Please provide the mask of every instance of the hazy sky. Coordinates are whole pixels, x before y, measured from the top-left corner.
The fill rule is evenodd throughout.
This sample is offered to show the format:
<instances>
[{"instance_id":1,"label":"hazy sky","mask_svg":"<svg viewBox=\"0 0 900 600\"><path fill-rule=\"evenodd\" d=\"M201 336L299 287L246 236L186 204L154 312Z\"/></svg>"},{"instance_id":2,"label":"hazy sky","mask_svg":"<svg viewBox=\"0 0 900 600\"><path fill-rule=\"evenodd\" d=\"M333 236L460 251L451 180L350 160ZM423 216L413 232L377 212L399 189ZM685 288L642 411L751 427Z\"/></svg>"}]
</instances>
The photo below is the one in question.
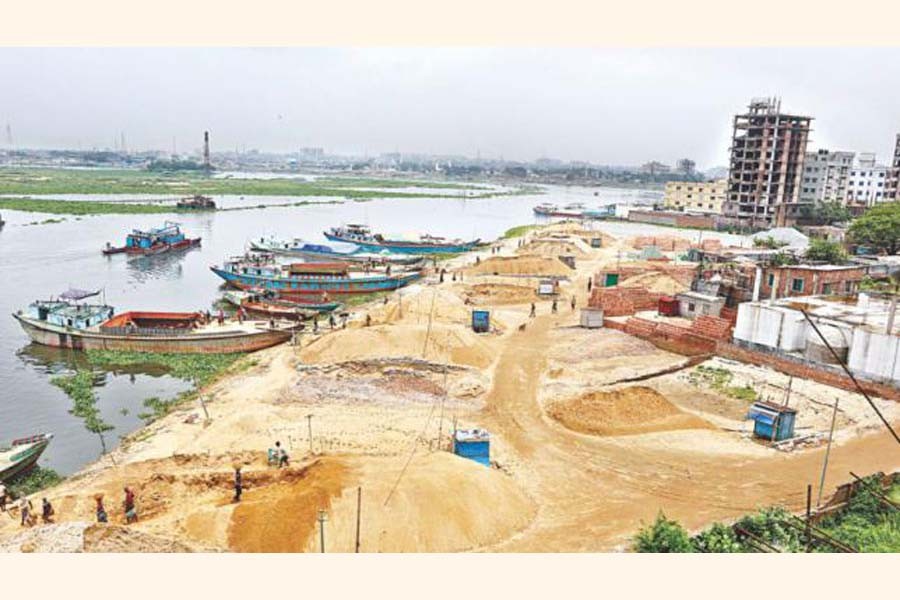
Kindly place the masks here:
<instances>
[{"instance_id":1,"label":"hazy sky","mask_svg":"<svg viewBox=\"0 0 900 600\"><path fill-rule=\"evenodd\" d=\"M785 109L815 117L811 147L877 152L885 160L900 126L900 49L491 49L487 48L303 49L28 49L0 48L0 145L6 145L5 125L10 123L16 147L111 147L124 130L128 149L171 149L174 136L180 152L199 148L204 128L211 131L213 150L243 147L282 152L315 145L335 153L426 152L531 160L542 156L607 164L636 164L652 159L669 162L686 155L705 167L726 164L732 115L756 96L781 95Z\"/></svg>"}]
</instances>

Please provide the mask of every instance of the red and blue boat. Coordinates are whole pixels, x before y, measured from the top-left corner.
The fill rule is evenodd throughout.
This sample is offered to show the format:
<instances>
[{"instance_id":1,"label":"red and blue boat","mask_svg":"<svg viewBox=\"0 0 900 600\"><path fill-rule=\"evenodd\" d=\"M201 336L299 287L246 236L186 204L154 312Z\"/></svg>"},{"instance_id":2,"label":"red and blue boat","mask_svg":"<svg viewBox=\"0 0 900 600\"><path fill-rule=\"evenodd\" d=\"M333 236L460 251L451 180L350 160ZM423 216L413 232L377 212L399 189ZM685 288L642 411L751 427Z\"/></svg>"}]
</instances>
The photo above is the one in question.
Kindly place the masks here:
<instances>
[{"instance_id":1,"label":"red and blue boat","mask_svg":"<svg viewBox=\"0 0 900 600\"><path fill-rule=\"evenodd\" d=\"M295 263L283 265L266 261L252 260L242 258L225 262L221 267L213 265L209 268L231 286L246 290L270 290L285 298L320 298L324 292L331 296L391 291L405 286L421 277L421 271L409 271L393 274L352 271L347 263Z\"/></svg>"},{"instance_id":2,"label":"red and blue boat","mask_svg":"<svg viewBox=\"0 0 900 600\"><path fill-rule=\"evenodd\" d=\"M406 240L398 239L388 239L380 234L373 234L368 226L357 224L350 224L342 227L334 227L324 232L324 236L329 240L351 243L357 246L362 252L381 252L386 250L392 253L407 254L436 254L468 252L480 244L480 240L465 241L457 239L452 240L441 237L424 234L415 239Z\"/></svg>"},{"instance_id":3,"label":"red and blue boat","mask_svg":"<svg viewBox=\"0 0 900 600\"><path fill-rule=\"evenodd\" d=\"M152 255L174 250L184 249L200 245L201 238L187 238L181 230L179 224L167 221L163 226L145 231L135 229L128 235L124 246L114 247L108 242L102 250L104 255L123 253L134 255Z\"/></svg>"}]
</instances>

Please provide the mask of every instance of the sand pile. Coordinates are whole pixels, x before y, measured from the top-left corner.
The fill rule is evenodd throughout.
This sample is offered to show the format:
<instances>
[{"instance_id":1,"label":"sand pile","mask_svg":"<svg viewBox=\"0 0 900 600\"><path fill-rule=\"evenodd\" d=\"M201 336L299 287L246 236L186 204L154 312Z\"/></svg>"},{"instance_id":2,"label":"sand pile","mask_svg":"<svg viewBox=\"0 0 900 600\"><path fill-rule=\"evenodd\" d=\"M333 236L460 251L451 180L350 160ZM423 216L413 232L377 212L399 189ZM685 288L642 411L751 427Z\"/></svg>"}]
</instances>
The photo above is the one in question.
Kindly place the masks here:
<instances>
[{"instance_id":1,"label":"sand pile","mask_svg":"<svg viewBox=\"0 0 900 600\"><path fill-rule=\"evenodd\" d=\"M543 237L534 239L523 247L517 250L517 254L524 255L536 255L554 258L564 255L571 255L577 258L583 258L591 254L591 249L590 245L579 237L569 237L563 238Z\"/></svg>"},{"instance_id":2,"label":"sand pile","mask_svg":"<svg viewBox=\"0 0 900 600\"><path fill-rule=\"evenodd\" d=\"M431 315L432 322L455 323L466 325L471 321L471 310L458 295L446 289L417 287L413 290L392 296L387 304L375 304L367 311L374 324L392 323L427 324Z\"/></svg>"},{"instance_id":3,"label":"sand pile","mask_svg":"<svg viewBox=\"0 0 900 600\"><path fill-rule=\"evenodd\" d=\"M479 368L485 368L492 363L495 353L485 341L465 325L449 325L435 321L430 327L425 323L401 326L381 325L337 331L321 337L301 351L301 360L305 363L329 363L390 357L412 357Z\"/></svg>"},{"instance_id":4,"label":"sand pile","mask_svg":"<svg viewBox=\"0 0 900 600\"><path fill-rule=\"evenodd\" d=\"M655 390L641 386L635 386L608 391L592 392L576 398L551 404L548 409L549 415L568 428L583 433L602 436L629 435L644 433L674 430L712 428L710 424L698 417L683 412Z\"/></svg>"},{"instance_id":5,"label":"sand pile","mask_svg":"<svg viewBox=\"0 0 900 600\"><path fill-rule=\"evenodd\" d=\"M521 255L514 257L495 257L484 260L479 264L466 268L466 274L479 275L559 276L566 277L571 275L575 272L557 258L529 255Z\"/></svg>"},{"instance_id":6,"label":"sand pile","mask_svg":"<svg viewBox=\"0 0 900 600\"><path fill-rule=\"evenodd\" d=\"M462 292L472 303L479 306L525 304L539 300L534 287L499 283L482 283L470 286Z\"/></svg>"},{"instance_id":7,"label":"sand pile","mask_svg":"<svg viewBox=\"0 0 900 600\"><path fill-rule=\"evenodd\" d=\"M332 498L341 494L347 469L339 459L320 459L303 469L301 477L295 480L249 491L232 513L228 531L228 545L231 550L241 552L303 552L309 539L316 529L319 509L330 510Z\"/></svg>"},{"instance_id":8,"label":"sand pile","mask_svg":"<svg viewBox=\"0 0 900 600\"><path fill-rule=\"evenodd\" d=\"M63 552L67 553L88 552L146 552L167 553L195 551L192 547L179 541L143 532L133 528L111 524L105 525L82 521L61 523L37 526L26 530L0 545L0 552Z\"/></svg>"},{"instance_id":9,"label":"sand pile","mask_svg":"<svg viewBox=\"0 0 900 600\"><path fill-rule=\"evenodd\" d=\"M620 282L620 285L627 286L635 286L644 288L649 292L673 295L686 291L689 287L666 273L656 272L650 272L630 277Z\"/></svg>"}]
</instances>

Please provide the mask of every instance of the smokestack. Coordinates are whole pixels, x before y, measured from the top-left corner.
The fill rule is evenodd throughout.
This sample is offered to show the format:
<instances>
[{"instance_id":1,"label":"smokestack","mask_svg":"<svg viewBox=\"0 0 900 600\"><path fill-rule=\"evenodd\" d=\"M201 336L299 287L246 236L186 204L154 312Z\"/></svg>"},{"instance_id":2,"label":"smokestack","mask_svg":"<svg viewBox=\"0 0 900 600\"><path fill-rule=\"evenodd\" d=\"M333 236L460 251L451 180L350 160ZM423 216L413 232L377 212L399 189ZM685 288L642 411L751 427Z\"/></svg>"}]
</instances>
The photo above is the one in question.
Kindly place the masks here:
<instances>
[{"instance_id":1,"label":"smokestack","mask_svg":"<svg viewBox=\"0 0 900 600\"><path fill-rule=\"evenodd\" d=\"M210 162L209 139L209 132L204 130L203 162L203 164L206 169L210 169Z\"/></svg>"}]
</instances>

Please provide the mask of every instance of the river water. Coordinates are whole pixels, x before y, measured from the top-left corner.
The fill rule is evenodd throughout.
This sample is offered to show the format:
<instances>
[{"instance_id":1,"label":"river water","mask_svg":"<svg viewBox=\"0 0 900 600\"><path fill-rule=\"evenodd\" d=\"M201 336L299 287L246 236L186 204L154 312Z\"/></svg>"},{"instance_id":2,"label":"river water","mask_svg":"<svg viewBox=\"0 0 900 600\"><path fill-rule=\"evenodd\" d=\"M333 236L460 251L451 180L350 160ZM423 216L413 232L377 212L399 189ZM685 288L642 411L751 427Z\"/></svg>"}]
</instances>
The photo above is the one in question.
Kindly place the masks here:
<instances>
[{"instance_id":1,"label":"river water","mask_svg":"<svg viewBox=\"0 0 900 600\"><path fill-rule=\"evenodd\" d=\"M173 215L105 215L79 218L6 211L2 215L7 224L0 232L0 351L0 443L39 432L53 432L56 436L40 462L67 475L100 456L99 438L85 430L80 419L69 415L70 399L49 381L56 374L70 373L80 359L79 354L33 346L10 314L39 298L47 298L71 287L104 290L106 301L118 310L190 311L209 308L219 297L220 281L208 267L242 251L250 238L271 235L320 240L323 229L348 222L368 223L375 231L390 233L426 232L451 237L494 239L513 226L535 222L531 207L543 202L599 204L653 202L660 193L647 191L547 186L545 194L475 199L381 199L365 202L334 203L332 198L215 197L219 204L230 208L312 200L323 204ZM170 398L190 385L158 371L139 368L128 371L102 371L97 374L98 407L104 419L116 428L106 435L109 446L141 425L142 400L152 396ZM151 257L102 256L100 250L105 243L122 244L129 229L159 226L167 217L178 220L189 237L202 236L202 246L185 252ZM672 229L617 222L601 222L595 226L612 234L672 233ZM704 232L704 237L720 237L735 243L738 237ZM50 218L66 218L61 223L31 224Z\"/></svg>"}]
</instances>

